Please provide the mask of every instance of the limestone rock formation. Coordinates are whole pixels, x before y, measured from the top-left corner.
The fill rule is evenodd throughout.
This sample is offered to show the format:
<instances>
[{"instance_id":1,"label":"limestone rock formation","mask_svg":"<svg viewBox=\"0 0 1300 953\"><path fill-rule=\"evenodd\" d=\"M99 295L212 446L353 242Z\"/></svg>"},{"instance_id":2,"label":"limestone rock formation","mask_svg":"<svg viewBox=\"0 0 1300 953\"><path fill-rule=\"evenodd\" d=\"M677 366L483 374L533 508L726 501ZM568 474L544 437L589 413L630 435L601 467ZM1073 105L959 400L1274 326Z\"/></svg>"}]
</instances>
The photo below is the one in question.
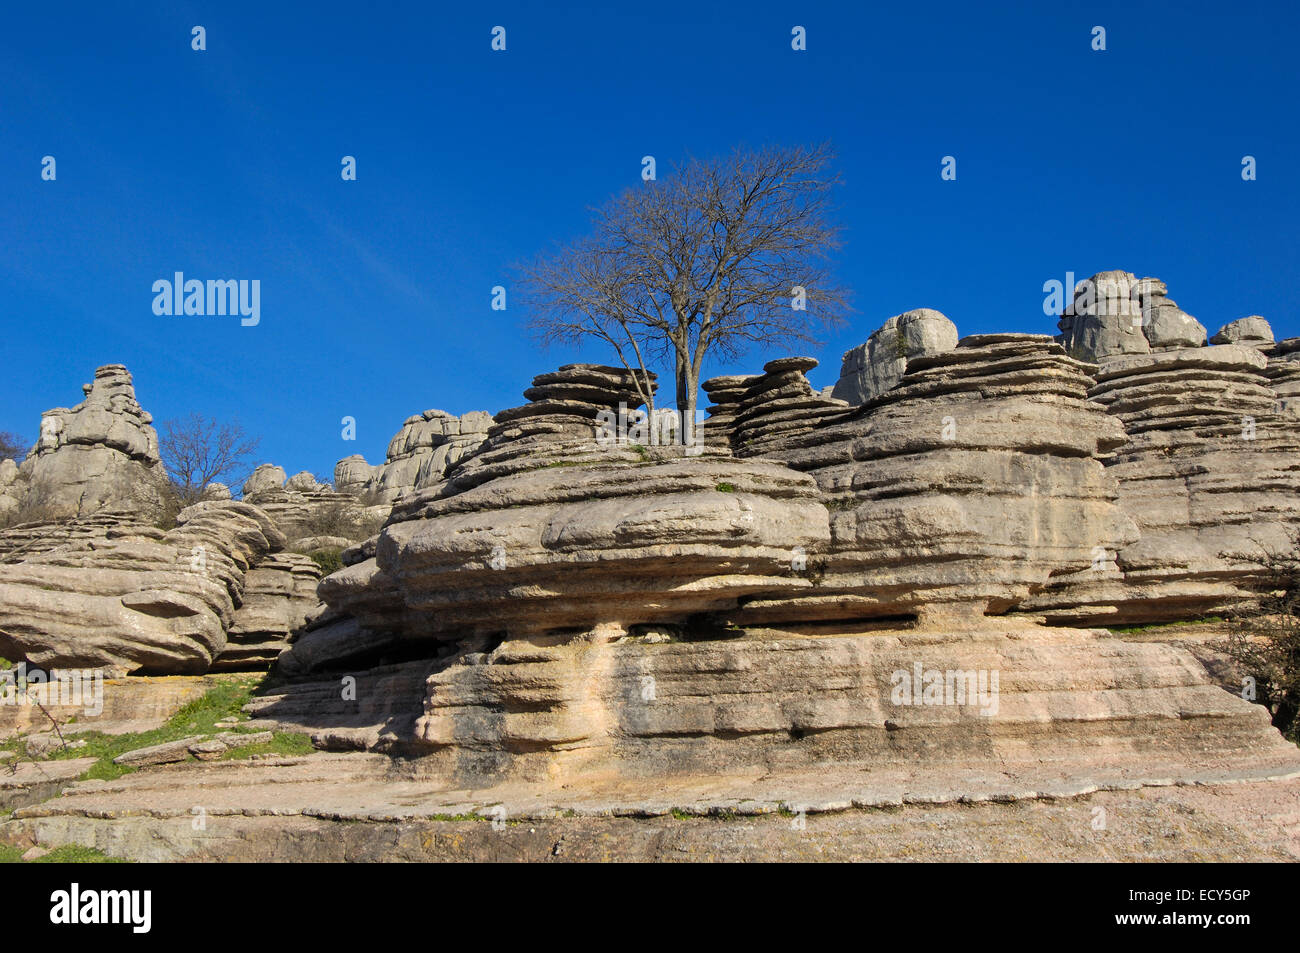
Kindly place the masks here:
<instances>
[{"instance_id":1,"label":"limestone rock formation","mask_svg":"<svg viewBox=\"0 0 1300 953\"><path fill-rule=\"evenodd\" d=\"M212 671L262 669L270 666L304 627L309 614L317 604L316 589L322 572L309 556L277 551L268 555L245 573L242 599L227 630L227 645L210 667Z\"/></svg>"},{"instance_id":2,"label":"limestone rock formation","mask_svg":"<svg viewBox=\"0 0 1300 953\"><path fill-rule=\"evenodd\" d=\"M1129 439L1108 462L1108 471L1119 480L1121 506L1138 524L1142 537L1107 553L1095 568L1056 580L1051 589L1024 606L1072 622L1147 622L1201 617L1247 597L1260 569L1247 558L1267 548L1286 551L1293 531L1300 528L1300 435L1293 417L1278 413L1278 394L1269 386L1266 356L1253 346L1230 344L1117 357L1103 363L1089 396L1123 421Z\"/></svg>"},{"instance_id":3,"label":"limestone rock formation","mask_svg":"<svg viewBox=\"0 0 1300 953\"><path fill-rule=\"evenodd\" d=\"M1226 324L1215 334L1211 341L1212 344L1239 344L1258 348L1263 350L1271 347L1274 342L1273 330L1265 319L1257 315L1251 315Z\"/></svg>"},{"instance_id":4,"label":"limestone rock formation","mask_svg":"<svg viewBox=\"0 0 1300 953\"><path fill-rule=\"evenodd\" d=\"M304 471L287 480L282 479L285 471L277 466L266 464L258 467L243 487L243 499L256 505L270 516L287 539L288 548L303 552L329 548L342 548L374 534L388 514L389 506L381 504L368 505L350 493L339 492L329 485L319 483L309 472Z\"/></svg>"},{"instance_id":5,"label":"limestone rock formation","mask_svg":"<svg viewBox=\"0 0 1300 953\"><path fill-rule=\"evenodd\" d=\"M123 365L108 365L97 368L93 382L84 386L85 399L73 408L54 408L43 413L39 440L7 485L23 484L21 494L13 491L7 494L48 518L81 515L99 510L138 511L157 507L166 478L159 456L157 435L150 416L136 400L131 375Z\"/></svg>"},{"instance_id":6,"label":"limestone rock formation","mask_svg":"<svg viewBox=\"0 0 1300 953\"><path fill-rule=\"evenodd\" d=\"M1182 311L1173 299L1167 297L1167 288L1165 283L1153 278L1146 278L1136 283L1142 317L1142 330L1153 350L1183 347L1200 347L1206 344L1206 329L1194 318Z\"/></svg>"},{"instance_id":7,"label":"limestone rock formation","mask_svg":"<svg viewBox=\"0 0 1300 953\"><path fill-rule=\"evenodd\" d=\"M908 359L947 351L956 346L958 339L957 327L945 316L936 310L923 308L912 310L890 318L861 345L844 353L839 381L834 386L831 396L855 405L864 403L895 386L906 370Z\"/></svg>"},{"instance_id":8,"label":"limestone rock formation","mask_svg":"<svg viewBox=\"0 0 1300 953\"><path fill-rule=\"evenodd\" d=\"M601 442L599 415L610 403L636 399L630 376L614 368L570 367L534 379L530 403L498 414L483 447L451 470L446 480L397 504L371 555L324 579L319 592L330 608L354 617L366 631L408 639L462 640L505 632L544 632L687 622L707 613L730 610L749 593L809 588L810 582L791 570L792 553L816 551L827 542L827 517L812 479L775 464L708 454L693 456L687 448L648 448L625 441Z\"/></svg>"},{"instance_id":9,"label":"limestone rock formation","mask_svg":"<svg viewBox=\"0 0 1300 953\"><path fill-rule=\"evenodd\" d=\"M1267 353L1268 361L1265 371L1272 389L1279 399L1278 410L1293 417L1300 417L1300 336L1279 341L1274 348Z\"/></svg>"},{"instance_id":10,"label":"limestone rock formation","mask_svg":"<svg viewBox=\"0 0 1300 953\"><path fill-rule=\"evenodd\" d=\"M818 364L815 359L802 357L787 357L768 362L762 375L751 379L740 399L732 429L732 450L740 456L760 456L768 451L780 448L796 436L847 413L851 407L847 402L833 397L826 397L815 391L804 375Z\"/></svg>"},{"instance_id":11,"label":"limestone rock formation","mask_svg":"<svg viewBox=\"0 0 1300 953\"><path fill-rule=\"evenodd\" d=\"M732 437L741 403L749 386L758 377L729 375L712 378L703 382L702 387L710 401L707 411L709 415L704 422L703 431L704 445L730 450L732 446Z\"/></svg>"},{"instance_id":12,"label":"limestone rock formation","mask_svg":"<svg viewBox=\"0 0 1300 953\"><path fill-rule=\"evenodd\" d=\"M1062 333L1056 338L1071 356L1081 361L1094 363L1107 357L1123 354L1147 353L1152 349L1144 330L1143 291L1148 291L1154 299L1161 297L1165 286L1154 279L1144 279L1140 282L1132 273L1120 271L1106 271L1080 282L1070 303L1063 311L1058 327ZM1153 299L1152 315L1162 309Z\"/></svg>"},{"instance_id":13,"label":"limestone rock formation","mask_svg":"<svg viewBox=\"0 0 1300 953\"><path fill-rule=\"evenodd\" d=\"M341 492L372 499L376 502L391 503L421 488L435 484L452 464L483 442L492 419L487 412L473 411L458 417L439 410L428 410L421 414L410 417L389 443L386 462L372 467L358 454L339 460L335 468L335 487Z\"/></svg>"},{"instance_id":14,"label":"limestone rock formation","mask_svg":"<svg viewBox=\"0 0 1300 953\"><path fill-rule=\"evenodd\" d=\"M267 514L246 502L200 502L180 512L176 528L165 532L143 524L124 522L65 535L48 526L45 535L63 538L39 552L9 548L0 569L0 656L27 661L44 668L101 667L113 673L136 671L200 674L227 648L227 631L235 625L248 588L247 574L284 546L285 540ZM272 627L245 616L242 629L264 642ZM303 563L271 564L292 574L305 570ZM257 579L253 590L265 594L276 580ZM315 599L298 589L292 595L310 605Z\"/></svg>"},{"instance_id":15,"label":"limestone rock formation","mask_svg":"<svg viewBox=\"0 0 1300 953\"><path fill-rule=\"evenodd\" d=\"M1096 547L1130 543L1137 535L1133 524L1116 505L1117 485L1100 460L1125 442L1120 422L1086 399L1090 367L1076 362L1046 335L1001 334L969 336L948 352L912 359L900 384L844 417L790 438L784 448L766 454L814 477L831 512L831 541L814 589L779 598L750 600L737 622L850 620L874 617L999 614L1018 604L1056 575L1090 566Z\"/></svg>"}]
</instances>

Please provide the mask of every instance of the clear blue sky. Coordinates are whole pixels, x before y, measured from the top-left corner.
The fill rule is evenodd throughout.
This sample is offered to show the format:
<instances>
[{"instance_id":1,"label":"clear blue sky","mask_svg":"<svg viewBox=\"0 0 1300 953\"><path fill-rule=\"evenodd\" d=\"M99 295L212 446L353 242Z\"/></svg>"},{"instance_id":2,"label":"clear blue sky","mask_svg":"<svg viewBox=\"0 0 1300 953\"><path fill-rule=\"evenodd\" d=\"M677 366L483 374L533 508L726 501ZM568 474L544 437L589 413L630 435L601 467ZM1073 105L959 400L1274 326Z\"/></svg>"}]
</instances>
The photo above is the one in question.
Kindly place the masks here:
<instances>
[{"instance_id":1,"label":"clear blue sky","mask_svg":"<svg viewBox=\"0 0 1300 953\"><path fill-rule=\"evenodd\" d=\"M491 4L304 4L222 3L8 3L0 14L0 294L4 331L0 426L34 440L42 408L73 405L98 364L125 362L156 419L196 412L240 420L263 439L261 456L294 471L330 472L336 459L358 451L375 463L404 418L431 406L455 412L516 406L531 376L572 360L610 360L602 350L540 353L521 331L522 312L489 310L490 287L508 281L508 266L584 230L588 208L639 179L641 156L656 155L662 175L673 158L724 152L739 144L833 142L841 158L842 280L856 292L853 323L812 353L824 363L810 375L819 387L837 378L840 355L891 315L919 306L942 309L964 334L996 330L1056 332L1042 309L1044 281L1116 268L1164 278L1177 302L1210 329L1252 312L1267 316L1279 337L1300 334L1298 13L1294 4L1023 3L801 3ZM260 279L261 325L244 329L236 318L153 315L151 283L178 270L191 277ZM738 367L708 366L705 375L754 370L774 354L754 353ZM341 156L358 158L357 182L340 180ZM490 51L490 28L507 27L507 52ZM808 51L790 50L793 25L807 27ZM942 156L957 157L957 181L940 180ZM207 51L191 51L191 26L207 28ZM1241 180L1242 156L1257 157L1258 181ZM40 180L42 156L57 158L57 181ZM342 416L357 418L358 440L341 440ZM1107 51L1090 49L1093 26L1107 28Z\"/></svg>"}]
</instances>

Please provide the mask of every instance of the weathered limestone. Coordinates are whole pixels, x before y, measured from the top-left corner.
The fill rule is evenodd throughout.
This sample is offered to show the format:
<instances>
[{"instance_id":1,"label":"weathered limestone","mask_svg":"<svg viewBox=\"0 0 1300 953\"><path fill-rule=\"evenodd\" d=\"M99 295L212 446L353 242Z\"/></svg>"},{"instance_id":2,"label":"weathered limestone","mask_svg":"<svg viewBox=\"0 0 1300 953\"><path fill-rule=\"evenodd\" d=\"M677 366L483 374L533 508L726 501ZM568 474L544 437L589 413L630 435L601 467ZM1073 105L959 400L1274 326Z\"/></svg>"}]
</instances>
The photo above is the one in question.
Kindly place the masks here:
<instances>
[{"instance_id":1,"label":"weathered limestone","mask_svg":"<svg viewBox=\"0 0 1300 953\"><path fill-rule=\"evenodd\" d=\"M1143 292L1149 292L1153 298L1163 297L1164 285L1155 279L1138 279L1131 273L1120 271L1106 271L1080 282L1076 288L1073 300L1064 310L1058 325L1061 332L1057 339L1071 356L1081 361L1093 363L1108 357L1123 354L1148 353L1153 348L1144 332ZM1153 318L1160 307L1153 299Z\"/></svg>"},{"instance_id":2,"label":"weathered limestone","mask_svg":"<svg viewBox=\"0 0 1300 953\"><path fill-rule=\"evenodd\" d=\"M709 415L704 422L703 431L704 445L729 451L732 447L732 436L743 399L750 384L757 380L757 376L733 376L716 377L703 382L702 387L710 401L707 411Z\"/></svg>"},{"instance_id":3,"label":"weathered limestone","mask_svg":"<svg viewBox=\"0 0 1300 953\"><path fill-rule=\"evenodd\" d=\"M1147 622L1201 617L1248 597L1260 570L1248 558L1270 548L1286 552L1292 535L1300 526L1300 436L1294 418L1277 412L1279 394L1269 387L1266 356L1253 346L1229 344L1119 357L1103 362L1089 396L1123 421L1129 439L1109 461L1107 470L1119 480L1120 505L1138 524L1142 537L1108 551L1091 570L1056 580L1051 588L1022 607L1070 622Z\"/></svg>"},{"instance_id":4,"label":"weathered limestone","mask_svg":"<svg viewBox=\"0 0 1300 953\"><path fill-rule=\"evenodd\" d=\"M106 365L97 369L92 383L82 386L86 398L73 408L54 408L43 413L39 440L15 473L8 478L8 487L23 484L21 495L12 491L6 494L46 518L82 515L100 510L139 511L156 507L166 478L159 456L157 435L150 416L136 400L131 375L123 365Z\"/></svg>"},{"instance_id":5,"label":"weathered limestone","mask_svg":"<svg viewBox=\"0 0 1300 953\"><path fill-rule=\"evenodd\" d=\"M738 404L732 430L732 450L739 456L761 456L770 451L782 448L793 438L826 422L842 416L850 410L848 402L832 397L826 397L815 391L804 375L818 364L814 358L788 357L767 362L762 375L751 379Z\"/></svg>"},{"instance_id":6,"label":"weathered limestone","mask_svg":"<svg viewBox=\"0 0 1300 953\"><path fill-rule=\"evenodd\" d=\"M344 458L335 466L335 485L338 491L360 497L373 498L375 502L390 503L424 487L437 483L449 467L484 441L492 417L486 412L474 411L458 417L439 410L427 410L423 414L410 417L389 444L385 463L371 467L360 454Z\"/></svg>"},{"instance_id":7,"label":"weathered limestone","mask_svg":"<svg viewBox=\"0 0 1300 953\"><path fill-rule=\"evenodd\" d=\"M1279 341L1272 350L1267 352L1268 362L1264 372L1269 381L1270 386L1279 399L1278 411L1294 417L1300 417L1300 336Z\"/></svg>"},{"instance_id":8,"label":"weathered limestone","mask_svg":"<svg viewBox=\"0 0 1300 953\"><path fill-rule=\"evenodd\" d=\"M1046 335L1001 334L966 337L952 351L913 359L899 385L838 421L792 437L784 449L768 455L816 478L830 512L831 543L824 560L809 559L819 576L815 588L784 597L750 600L736 619L741 622L858 620L884 616L976 616L1004 613L1060 573L1090 566L1096 548L1134 541L1137 529L1116 505L1116 484L1099 459L1125 442L1120 422L1086 399L1090 368L1073 360Z\"/></svg>"},{"instance_id":9,"label":"weathered limestone","mask_svg":"<svg viewBox=\"0 0 1300 953\"><path fill-rule=\"evenodd\" d=\"M1206 329L1194 318L1182 311L1173 299L1167 297L1167 288L1165 283L1153 278L1144 278L1136 284L1142 316L1142 330L1153 350L1182 347L1200 347L1206 344Z\"/></svg>"},{"instance_id":10,"label":"weathered limestone","mask_svg":"<svg viewBox=\"0 0 1300 953\"><path fill-rule=\"evenodd\" d=\"M1269 349L1275 343L1271 327L1265 319L1257 315L1251 315L1226 324L1215 334L1211 341L1212 344L1236 344L1254 347L1263 350Z\"/></svg>"},{"instance_id":11,"label":"weathered limestone","mask_svg":"<svg viewBox=\"0 0 1300 953\"><path fill-rule=\"evenodd\" d=\"M304 628L309 612L317 605L316 591L321 575L319 567L307 556L286 552L270 554L245 574L242 599L227 630L227 645L211 666L211 671L267 669L289 645L291 639Z\"/></svg>"},{"instance_id":12,"label":"weathered limestone","mask_svg":"<svg viewBox=\"0 0 1300 953\"><path fill-rule=\"evenodd\" d=\"M0 569L0 657L25 660L43 668L104 668L110 675L133 671L187 673L204 672L227 647L227 632L235 624L246 593L248 572L284 546L285 539L265 513L246 502L200 502L180 512L176 528L165 532L139 524L66 536L62 543L35 553L10 551ZM245 617L245 630L266 642L268 628ZM293 574L305 571L305 564L272 565ZM267 583L259 579L254 590L266 596ZM306 593L307 606L315 601Z\"/></svg>"},{"instance_id":13,"label":"weathered limestone","mask_svg":"<svg viewBox=\"0 0 1300 953\"><path fill-rule=\"evenodd\" d=\"M908 359L947 351L956 346L959 337L956 326L939 311L924 308L912 310L890 318L861 345L843 353L840 380L834 386L831 396L855 405L864 403L895 386L906 370Z\"/></svg>"},{"instance_id":14,"label":"weathered limestone","mask_svg":"<svg viewBox=\"0 0 1300 953\"><path fill-rule=\"evenodd\" d=\"M793 551L818 549L827 540L826 515L812 480L776 464L710 455L695 457L682 448L650 448L597 442L599 401L633 399L625 371L571 367L535 379L531 404L498 413L486 444L449 473L446 481L397 504L371 555L324 579L319 593L331 608L354 617L366 631L394 633L404 639L460 639L502 632L535 632L687 621L702 614L730 609L752 592L806 588L811 584L790 571ZM560 396L556 389L573 386L575 373L590 379L581 386L604 388L601 394Z\"/></svg>"},{"instance_id":15,"label":"weathered limestone","mask_svg":"<svg viewBox=\"0 0 1300 953\"><path fill-rule=\"evenodd\" d=\"M904 765L915 772L977 760L1005 771L1049 753L1054 761L1098 767L1109 759L1194 751L1198 759L1242 754L1297 757L1269 726L1266 712L1212 685L1199 664L1183 650L1157 644L1126 644L1090 631L1062 630L1013 623L992 628L801 638L775 632L768 637L654 644L638 637L562 641L537 638L508 640L487 653L469 653L429 676L423 714L415 723L416 735L457 783L470 787L517 777L547 786L584 786L589 778L637 778L721 774L747 769L763 776L813 765L865 766L873 773Z\"/></svg>"}]
</instances>

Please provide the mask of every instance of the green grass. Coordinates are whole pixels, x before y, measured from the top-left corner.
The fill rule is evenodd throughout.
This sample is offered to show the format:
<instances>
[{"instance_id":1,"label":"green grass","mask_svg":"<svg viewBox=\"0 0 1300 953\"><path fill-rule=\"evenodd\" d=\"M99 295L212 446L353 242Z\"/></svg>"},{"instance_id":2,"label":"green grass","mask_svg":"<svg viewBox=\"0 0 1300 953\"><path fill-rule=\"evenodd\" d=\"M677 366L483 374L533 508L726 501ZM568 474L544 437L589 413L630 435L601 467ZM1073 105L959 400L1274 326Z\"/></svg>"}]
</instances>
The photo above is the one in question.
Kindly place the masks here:
<instances>
[{"instance_id":1,"label":"green grass","mask_svg":"<svg viewBox=\"0 0 1300 953\"><path fill-rule=\"evenodd\" d=\"M123 859L109 857L97 849L74 845L64 845L53 849L47 854L31 862L36 863L126 863ZM26 863L22 859L23 849L5 844L0 844L0 863Z\"/></svg>"},{"instance_id":2,"label":"green grass","mask_svg":"<svg viewBox=\"0 0 1300 953\"><path fill-rule=\"evenodd\" d=\"M306 554L314 561L321 570L323 575L329 575L342 569L343 565L341 557L342 550L335 548L325 548L312 551Z\"/></svg>"},{"instance_id":3,"label":"green grass","mask_svg":"<svg viewBox=\"0 0 1300 953\"><path fill-rule=\"evenodd\" d=\"M48 756L49 761L93 756L99 760L82 775L80 779L113 780L133 772L136 768L114 764L113 759L128 751L179 740L195 735L216 733L225 729L216 728L216 722L242 719L241 707L247 703L266 676L242 674L212 677L216 683L203 695L185 704L161 727L148 732L112 735L94 731L65 736L69 740L86 740L86 746L71 749L55 748ZM233 749L222 758L246 758L254 754L300 755L313 750L307 735L277 732L271 742ZM15 738L0 746L19 752L20 758L25 752L25 739Z\"/></svg>"},{"instance_id":4,"label":"green grass","mask_svg":"<svg viewBox=\"0 0 1300 953\"><path fill-rule=\"evenodd\" d=\"M728 493L732 493L736 492L736 488L733 484L726 482L721 482L716 485L715 489L719 492Z\"/></svg>"},{"instance_id":5,"label":"green grass","mask_svg":"<svg viewBox=\"0 0 1300 953\"><path fill-rule=\"evenodd\" d=\"M288 732L275 732L270 742L244 746L232 749L221 756L220 760L232 760L245 759L253 755L266 754L281 756L294 756L308 754L315 750L308 735Z\"/></svg>"}]
</instances>

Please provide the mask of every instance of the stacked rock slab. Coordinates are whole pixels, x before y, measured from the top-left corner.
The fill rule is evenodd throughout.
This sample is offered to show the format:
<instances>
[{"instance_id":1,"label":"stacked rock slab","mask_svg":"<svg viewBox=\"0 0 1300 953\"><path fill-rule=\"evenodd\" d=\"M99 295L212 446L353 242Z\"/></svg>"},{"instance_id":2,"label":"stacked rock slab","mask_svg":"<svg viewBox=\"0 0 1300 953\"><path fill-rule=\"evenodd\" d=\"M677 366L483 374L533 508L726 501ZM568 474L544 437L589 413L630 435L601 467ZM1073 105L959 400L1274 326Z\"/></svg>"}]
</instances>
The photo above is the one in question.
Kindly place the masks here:
<instances>
[{"instance_id":1,"label":"stacked rock slab","mask_svg":"<svg viewBox=\"0 0 1300 953\"><path fill-rule=\"evenodd\" d=\"M384 503L390 503L417 490L437 483L449 467L483 442L492 418L487 412L475 411L459 416L432 409L408 418L389 444L385 463L372 466L361 455L354 455L337 462L335 469L335 486L338 491Z\"/></svg>"},{"instance_id":2,"label":"stacked rock slab","mask_svg":"<svg viewBox=\"0 0 1300 953\"><path fill-rule=\"evenodd\" d=\"M831 543L815 589L788 598L749 601L739 619L757 622L871 619L880 616L975 617L1006 612L1058 574L1090 566L1097 547L1124 544L1136 539L1136 528L1116 505L1117 485L1099 459L1125 442L1120 422L1086 399L1090 367L1072 359L1046 335L1003 334L967 336L952 351L913 359L898 385L844 418L795 437L771 456L815 477L831 512Z\"/></svg>"},{"instance_id":3,"label":"stacked rock slab","mask_svg":"<svg viewBox=\"0 0 1300 953\"><path fill-rule=\"evenodd\" d=\"M258 506L270 516L287 539L289 548L304 552L327 548L343 548L372 533L388 514L390 508L384 504L367 505L350 493L343 493L320 483L306 470L286 480L281 467L265 464L258 467L243 487L243 499Z\"/></svg>"},{"instance_id":4,"label":"stacked rock slab","mask_svg":"<svg viewBox=\"0 0 1300 953\"><path fill-rule=\"evenodd\" d=\"M1023 608L1077 623L1168 621L1204 617L1249 596L1260 570L1250 559L1266 550L1288 551L1300 521L1300 437L1294 417L1277 412L1278 398L1266 373L1269 361L1258 346L1228 344L1113 358L1102 363L1090 397L1123 421L1129 441L1108 461L1108 471L1119 480L1120 503L1141 529L1141 538L1107 556L1105 570L1064 578Z\"/></svg>"},{"instance_id":5,"label":"stacked rock slab","mask_svg":"<svg viewBox=\"0 0 1300 953\"><path fill-rule=\"evenodd\" d=\"M308 614L317 606L316 591L321 575L320 569L310 557L288 552L277 552L269 554L245 573L241 601L226 632L226 646L210 667L212 671L267 669L304 627Z\"/></svg>"},{"instance_id":6,"label":"stacked rock slab","mask_svg":"<svg viewBox=\"0 0 1300 953\"><path fill-rule=\"evenodd\" d=\"M354 617L364 630L391 631L405 639L442 639L619 629L654 623L685 624L705 613L734 609L740 598L751 593L806 588L811 584L790 572L792 549L818 550L827 540L826 516L812 479L778 465L674 447L647 447L624 441L598 439L601 402L629 402L633 383L625 371L571 367L535 379L530 404L498 414L486 444L452 471L445 482L397 504L371 556L324 579L319 592L331 608ZM584 389L604 387L600 396Z\"/></svg>"},{"instance_id":7,"label":"stacked rock slab","mask_svg":"<svg viewBox=\"0 0 1300 953\"><path fill-rule=\"evenodd\" d=\"M1090 633L983 616L1015 605L1058 574L1087 566L1098 546L1130 543L1137 531L1115 506L1116 482L1098 459L1125 441L1120 423L1086 398L1089 371L1045 336L997 335L968 338L949 353L913 361L899 386L851 415L795 431L782 463L592 443L593 428L549 407L499 415L497 431L443 483L399 504L370 555L321 583L333 620L284 655L306 673L340 649L312 653L316 645L353 638L374 652L381 629L410 644L433 641L421 659L383 670L395 687L427 672L419 717L393 698L381 725L374 714L334 732L314 712L337 694L324 682L268 704L262 715L308 718L322 744L426 754L439 773L470 788L512 778L547 786L736 772L808 771L828 762L889 771L982 762L1013 773L1052 754L1070 779L1098 761L1290 754L1262 710L1213 686L1190 654L1162 645L1129 645ZM899 615L920 615L922 624L906 632Z\"/></svg>"},{"instance_id":8,"label":"stacked rock slab","mask_svg":"<svg viewBox=\"0 0 1300 953\"><path fill-rule=\"evenodd\" d=\"M904 376L909 358L945 352L956 346L959 337L956 326L940 312L932 309L916 309L890 318L861 345L843 353L840 377L830 395L854 405L859 405L891 389Z\"/></svg>"},{"instance_id":9,"label":"stacked rock slab","mask_svg":"<svg viewBox=\"0 0 1300 953\"><path fill-rule=\"evenodd\" d=\"M703 382L702 387L709 399L708 414L703 426L703 444L708 447L731 450L734 430L741 403L748 387L758 377L750 375L731 375L712 378Z\"/></svg>"},{"instance_id":10,"label":"stacked rock slab","mask_svg":"<svg viewBox=\"0 0 1300 953\"><path fill-rule=\"evenodd\" d=\"M1279 341L1272 350L1266 352L1268 361L1265 372L1271 387L1279 400L1278 411L1293 417L1300 417L1300 336Z\"/></svg>"},{"instance_id":11,"label":"stacked rock slab","mask_svg":"<svg viewBox=\"0 0 1300 953\"><path fill-rule=\"evenodd\" d=\"M48 517L74 516L106 509L148 510L158 505L166 478L160 462L157 435L150 416L137 402L130 373L121 364L98 367L93 382L82 387L86 398L72 409L56 408L43 412L39 440L19 468L15 481L25 484L20 503Z\"/></svg>"},{"instance_id":12,"label":"stacked rock slab","mask_svg":"<svg viewBox=\"0 0 1300 953\"><path fill-rule=\"evenodd\" d=\"M848 412L851 406L845 401L823 395L813 389L805 374L817 365L816 359L804 357L785 357L765 364L763 374L750 380L738 406L732 430L732 449L739 456L761 456L786 446L790 440Z\"/></svg>"},{"instance_id":13,"label":"stacked rock slab","mask_svg":"<svg viewBox=\"0 0 1300 953\"><path fill-rule=\"evenodd\" d=\"M226 649L226 634L244 600L247 573L286 542L266 513L244 502L200 502L180 512L175 529L164 531L129 522L101 537L92 534L69 540L63 546L0 565L0 657L25 660L43 668L104 668L110 672L201 673Z\"/></svg>"}]
</instances>

